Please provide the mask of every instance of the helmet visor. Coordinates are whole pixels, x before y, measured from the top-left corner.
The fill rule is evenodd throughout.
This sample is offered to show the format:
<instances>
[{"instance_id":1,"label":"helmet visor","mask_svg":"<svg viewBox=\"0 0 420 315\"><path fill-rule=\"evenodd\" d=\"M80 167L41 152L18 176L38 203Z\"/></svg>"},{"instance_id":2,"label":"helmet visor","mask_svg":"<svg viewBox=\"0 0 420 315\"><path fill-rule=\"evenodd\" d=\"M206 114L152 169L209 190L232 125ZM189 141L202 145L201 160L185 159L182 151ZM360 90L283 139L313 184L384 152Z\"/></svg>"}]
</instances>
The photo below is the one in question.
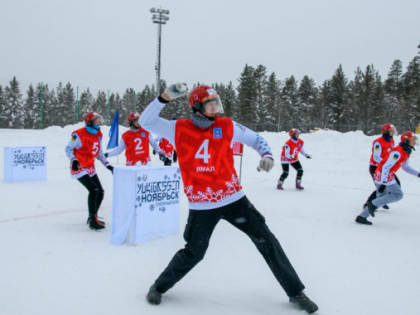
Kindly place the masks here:
<instances>
[{"instance_id":1,"label":"helmet visor","mask_svg":"<svg viewBox=\"0 0 420 315\"><path fill-rule=\"evenodd\" d=\"M215 94L215 95L208 96L203 102L203 108L204 114L211 116L218 114L224 113L224 111L222 103L220 98L219 95Z\"/></svg>"}]
</instances>

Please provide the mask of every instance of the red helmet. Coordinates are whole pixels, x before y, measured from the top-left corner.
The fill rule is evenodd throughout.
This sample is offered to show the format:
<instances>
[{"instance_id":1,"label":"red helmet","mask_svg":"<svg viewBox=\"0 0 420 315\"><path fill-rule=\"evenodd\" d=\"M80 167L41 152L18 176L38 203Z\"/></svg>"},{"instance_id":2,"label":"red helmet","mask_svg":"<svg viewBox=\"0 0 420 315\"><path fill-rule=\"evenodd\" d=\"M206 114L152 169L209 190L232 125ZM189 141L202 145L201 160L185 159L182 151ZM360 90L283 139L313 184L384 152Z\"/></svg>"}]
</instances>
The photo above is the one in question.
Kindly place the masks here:
<instances>
[{"instance_id":1,"label":"red helmet","mask_svg":"<svg viewBox=\"0 0 420 315\"><path fill-rule=\"evenodd\" d=\"M95 112L91 112L87 113L84 117L84 121L86 125L88 125L92 122L97 118L102 118L102 116Z\"/></svg>"},{"instance_id":2,"label":"red helmet","mask_svg":"<svg viewBox=\"0 0 420 315\"><path fill-rule=\"evenodd\" d=\"M386 123L388 124L384 124L381 129L381 133L383 134L392 129L393 129L395 134L397 131L394 125L390 123Z\"/></svg>"},{"instance_id":3,"label":"red helmet","mask_svg":"<svg viewBox=\"0 0 420 315\"><path fill-rule=\"evenodd\" d=\"M412 132L411 131L408 131L404 132L401 136L401 142L408 142L410 139L415 138L417 139L416 135Z\"/></svg>"},{"instance_id":4,"label":"red helmet","mask_svg":"<svg viewBox=\"0 0 420 315\"><path fill-rule=\"evenodd\" d=\"M129 123L140 118L140 114L137 112L131 112L127 117L127 119Z\"/></svg>"},{"instance_id":5,"label":"red helmet","mask_svg":"<svg viewBox=\"0 0 420 315\"><path fill-rule=\"evenodd\" d=\"M195 109L203 113L205 112L205 104L211 101L216 101L216 106L214 109L214 113L223 113L223 107L219 96L215 90L211 87L206 85L202 85L197 87L192 90L189 96L189 104L190 108Z\"/></svg>"},{"instance_id":6,"label":"red helmet","mask_svg":"<svg viewBox=\"0 0 420 315\"><path fill-rule=\"evenodd\" d=\"M296 135L300 135L300 130L295 128L291 129L289 132L289 136L292 137L294 136L292 135L298 134Z\"/></svg>"}]
</instances>

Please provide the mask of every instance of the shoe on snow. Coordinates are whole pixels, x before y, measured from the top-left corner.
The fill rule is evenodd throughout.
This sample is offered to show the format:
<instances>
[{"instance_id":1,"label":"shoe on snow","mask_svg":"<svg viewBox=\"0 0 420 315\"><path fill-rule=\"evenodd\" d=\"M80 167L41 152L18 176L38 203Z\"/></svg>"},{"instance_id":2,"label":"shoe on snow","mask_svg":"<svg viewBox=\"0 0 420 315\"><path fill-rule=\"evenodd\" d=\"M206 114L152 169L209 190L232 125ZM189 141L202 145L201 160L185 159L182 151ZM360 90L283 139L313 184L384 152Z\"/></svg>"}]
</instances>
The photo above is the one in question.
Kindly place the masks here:
<instances>
[{"instance_id":1,"label":"shoe on snow","mask_svg":"<svg viewBox=\"0 0 420 315\"><path fill-rule=\"evenodd\" d=\"M88 220L87 221L88 226L89 224L90 229L95 230L100 230L105 228L105 222L102 221L98 219L96 215L94 216L89 216Z\"/></svg>"},{"instance_id":2,"label":"shoe on snow","mask_svg":"<svg viewBox=\"0 0 420 315\"><path fill-rule=\"evenodd\" d=\"M146 296L146 299L150 304L155 305L159 305L161 302L162 293L158 292L156 285L152 285L149 290L149 291Z\"/></svg>"},{"instance_id":3,"label":"shoe on snow","mask_svg":"<svg viewBox=\"0 0 420 315\"><path fill-rule=\"evenodd\" d=\"M305 189L304 188L301 184L301 181L296 181L296 189L301 190Z\"/></svg>"},{"instance_id":4,"label":"shoe on snow","mask_svg":"<svg viewBox=\"0 0 420 315\"><path fill-rule=\"evenodd\" d=\"M318 310L318 306L312 301L302 292L297 295L289 298L289 302L295 305L299 308L311 314L317 311Z\"/></svg>"},{"instance_id":5,"label":"shoe on snow","mask_svg":"<svg viewBox=\"0 0 420 315\"><path fill-rule=\"evenodd\" d=\"M372 222L368 221L367 218L363 217L359 215L359 216L356 217L355 222L360 223L358 224L372 225Z\"/></svg>"},{"instance_id":6,"label":"shoe on snow","mask_svg":"<svg viewBox=\"0 0 420 315\"><path fill-rule=\"evenodd\" d=\"M282 183L278 183L277 188L279 190L284 190L283 185L282 187Z\"/></svg>"},{"instance_id":7,"label":"shoe on snow","mask_svg":"<svg viewBox=\"0 0 420 315\"><path fill-rule=\"evenodd\" d=\"M389 210L391 208L387 205L385 205L384 204L383 209Z\"/></svg>"}]
</instances>

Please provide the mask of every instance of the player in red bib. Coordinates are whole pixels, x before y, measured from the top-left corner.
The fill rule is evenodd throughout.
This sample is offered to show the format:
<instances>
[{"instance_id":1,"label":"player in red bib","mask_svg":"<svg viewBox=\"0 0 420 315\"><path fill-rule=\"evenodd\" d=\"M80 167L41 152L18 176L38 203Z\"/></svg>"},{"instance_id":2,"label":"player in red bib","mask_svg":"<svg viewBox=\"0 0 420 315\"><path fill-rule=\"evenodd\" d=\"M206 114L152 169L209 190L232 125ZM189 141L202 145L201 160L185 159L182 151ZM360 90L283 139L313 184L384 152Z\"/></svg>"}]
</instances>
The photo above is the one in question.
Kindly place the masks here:
<instances>
[{"instance_id":1,"label":"player in red bib","mask_svg":"<svg viewBox=\"0 0 420 315\"><path fill-rule=\"evenodd\" d=\"M369 172L373 179L374 174L379 164L384 157L389 154L389 153L394 146L394 141L393 137L397 132L395 126L389 123L382 125L381 131L382 136L374 140L372 144L372 152L370 160ZM368 199L364 206L366 206L368 201L372 201L376 195L376 191L374 191ZM382 208L389 209L389 205L384 205Z\"/></svg>"},{"instance_id":2,"label":"player in red bib","mask_svg":"<svg viewBox=\"0 0 420 315\"><path fill-rule=\"evenodd\" d=\"M368 221L367 219L370 214L374 218L376 209L386 204L398 201L402 199L403 195L401 188L397 181L396 172L401 168L410 174L420 177L420 173L409 166L409 158L411 153L418 141L416 136L411 131L406 131L401 136L401 140L400 144L391 150L380 162L374 174L374 181L377 188L374 199L367 202L362 213L356 217L356 222L361 224L372 225L372 222Z\"/></svg>"},{"instance_id":3,"label":"player in red bib","mask_svg":"<svg viewBox=\"0 0 420 315\"><path fill-rule=\"evenodd\" d=\"M159 146L161 150L162 153L159 155L161 160L163 161L165 166L170 166L172 163L172 161L175 162L177 161L177 155L172 144L165 138L160 138L159 141Z\"/></svg>"},{"instance_id":4,"label":"player in red bib","mask_svg":"<svg viewBox=\"0 0 420 315\"><path fill-rule=\"evenodd\" d=\"M283 190L283 184L289 173L289 164L297 171L296 182L296 189L303 190L304 188L301 184L303 173L303 169L301 164L299 161L299 154L303 155L310 160L311 156L304 151L304 141L299 138L301 132L297 129L291 129L289 132L290 139L286 142L282 149L281 159L281 163L283 171L278 181L277 189Z\"/></svg>"},{"instance_id":5,"label":"player in red bib","mask_svg":"<svg viewBox=\"0 0 420 315\"><path fill-rule=\"evenodd\" d=\"M170 85L156 100L147 106L140 119L141 125L146 129L165 138L174 145L178 155L178 161L184 186L184 190L189 202L190 211L184 234L187 243L183 249L179 250L166 268L151 287L146 298L150 304L160 304L162 295L172 287L190 271L204 256L208 247L210 238L218 222L223 218L249 236L265 259L276 278L283 287L292 302L311 313L317 310L317 306L303 293L304 287L276 238L266 225L264 217L259 213L246 197L239 182L234 166L232 146L234 141L243 143L255 149L262 156L258 167L267 172L272 169L274 162L270 148L265 140L253 131L236 123L227 117L220 117L216 115L224 111L218 93L209 86L199 86L190 93L189 102L191 110L191 119L182 119L169 121L159 117L159 113L169 101L186 94L186 84Z\"/></svg>"},{"instance_id":6,"label":"player in red bib","mask_svg":"<svg viewBox=\"0 0 420 315\"><path fill-rule=\"evenodd\" d=\"M116 156L120 154L125 150L126 160L126 166L132 166L147 165L150 161L149 146L149 142L157 152L160 152L155 140L149 133L139 125L139 120L141 114L133 112L128 115L127 120L128 120L130 129L125 132L122 136L122 138L118 147L112 151L105 153L105 157L111 157Z\"/></svg>"},{"instance_id":7,"label":"player in red bib","mask_svg":"<svg viewBox=\"0 0 420 315\"><path fill-rule=\"evenodd\" d=\"M78 180L89 191L88 200L88 206L89 212L88 223L90 228L97 230L105 228L105 223L97 218L97 214L104 196L104 191L95 170L95 158L100 160L104 165L108 169L112 172L113 168L107 160L102 151L102 134L100 130L101 116L93 111L85 115L84 119L86 126L73 132L70 141L66 147L66 154L71 161L71 165L70 169L72 177Z\"/></svg>"}]
</instances>

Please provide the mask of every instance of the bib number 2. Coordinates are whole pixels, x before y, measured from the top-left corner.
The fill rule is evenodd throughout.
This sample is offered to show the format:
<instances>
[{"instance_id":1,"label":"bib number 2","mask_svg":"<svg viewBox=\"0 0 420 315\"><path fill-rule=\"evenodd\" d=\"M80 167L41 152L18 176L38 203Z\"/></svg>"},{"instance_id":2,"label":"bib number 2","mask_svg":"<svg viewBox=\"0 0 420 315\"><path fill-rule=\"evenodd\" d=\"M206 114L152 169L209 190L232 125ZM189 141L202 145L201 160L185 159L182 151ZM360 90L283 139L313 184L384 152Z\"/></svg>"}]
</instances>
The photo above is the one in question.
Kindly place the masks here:
<instances>
[{"instance_id":1,"label":"bib number 2","mask_svg":"<svg viewBox=\"0 0 420 315\"><path fill-rule=\"evenodd\" d=\"M195 158L198 159L203 159L203 162L207 164L208 163L211 156L209 155L208 151L209 139L205 139L199 148L195 155Z\"/></svg>"}]
</instances>

